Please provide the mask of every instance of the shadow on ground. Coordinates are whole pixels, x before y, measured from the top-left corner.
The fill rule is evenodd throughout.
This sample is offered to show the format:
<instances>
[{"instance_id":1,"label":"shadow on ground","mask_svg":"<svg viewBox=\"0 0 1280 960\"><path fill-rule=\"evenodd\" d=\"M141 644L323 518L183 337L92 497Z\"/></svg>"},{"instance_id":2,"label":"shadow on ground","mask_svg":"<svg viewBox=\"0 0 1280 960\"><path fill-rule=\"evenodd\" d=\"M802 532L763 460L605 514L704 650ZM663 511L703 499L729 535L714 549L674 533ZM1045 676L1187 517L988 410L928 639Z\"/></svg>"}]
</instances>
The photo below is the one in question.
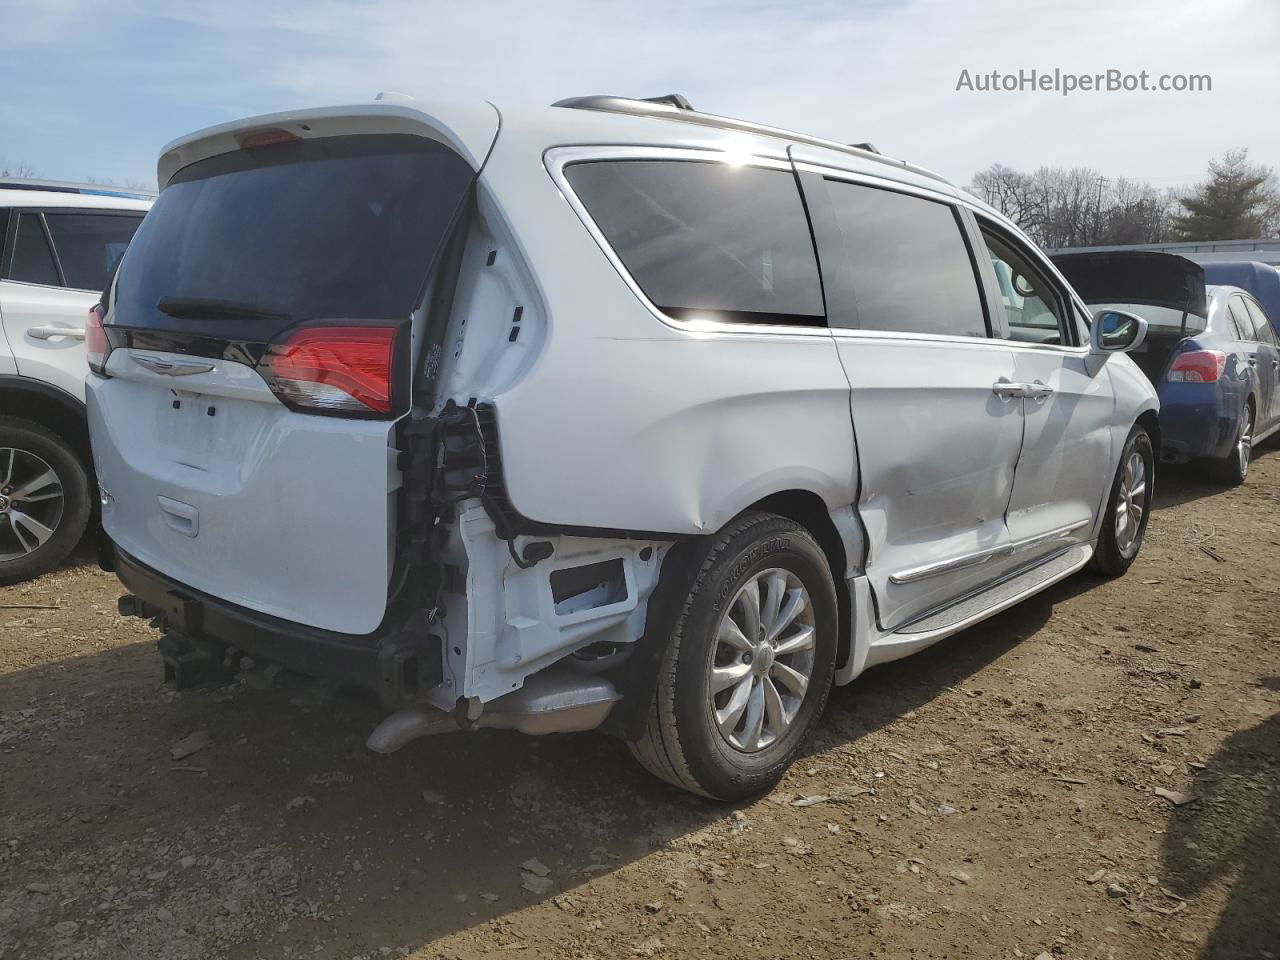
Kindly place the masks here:
<instances>
[{"instance_id":1,"label":"shadow on ground","mask_svg":"<svg viewBox=\"0 0 1280 960\"><path fill-rule=\"evenodd\" d=\"M1194 899L1219 882L1228 886L1226 902L1200 956L1205 960L1254 960L1280 953L1280 712L1255 726L1228 736L1198 778L1198 800L1171 812L1162 858L1176 894ZM1280 690L1280 678L1270 677L1261 682L1274 690Z\"/></svg>"}]
</instances>

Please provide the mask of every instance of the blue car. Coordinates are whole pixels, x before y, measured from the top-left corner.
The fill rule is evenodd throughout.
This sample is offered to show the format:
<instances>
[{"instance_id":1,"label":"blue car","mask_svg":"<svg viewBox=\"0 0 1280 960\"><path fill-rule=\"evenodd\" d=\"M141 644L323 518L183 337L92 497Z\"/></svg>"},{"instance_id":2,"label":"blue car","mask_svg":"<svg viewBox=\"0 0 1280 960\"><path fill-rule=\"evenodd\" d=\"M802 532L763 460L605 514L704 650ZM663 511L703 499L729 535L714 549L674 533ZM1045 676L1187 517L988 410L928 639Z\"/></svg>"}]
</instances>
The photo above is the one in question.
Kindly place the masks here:
<instances>
[{"instance_id":1,"label":"blue car","mask_svg":"<svg viewBox=\"0 0 1280 960\"><path fill-rule=\"evenodd\" d=\"M1250 292L1238 286L1206 285L1203 267L1180 256L1151 252L1063 254L1053 260L1093 311L1110 308L1132 312L1148 320L1146 340L1130 355L1157 388L1160 400L1161 455L1164 462L1206 461L1216 477L1226 484L1240 484L1246 477L1253 445L1280 429L1280 340L1262 305Z\"/></svg>"}]
</instances>

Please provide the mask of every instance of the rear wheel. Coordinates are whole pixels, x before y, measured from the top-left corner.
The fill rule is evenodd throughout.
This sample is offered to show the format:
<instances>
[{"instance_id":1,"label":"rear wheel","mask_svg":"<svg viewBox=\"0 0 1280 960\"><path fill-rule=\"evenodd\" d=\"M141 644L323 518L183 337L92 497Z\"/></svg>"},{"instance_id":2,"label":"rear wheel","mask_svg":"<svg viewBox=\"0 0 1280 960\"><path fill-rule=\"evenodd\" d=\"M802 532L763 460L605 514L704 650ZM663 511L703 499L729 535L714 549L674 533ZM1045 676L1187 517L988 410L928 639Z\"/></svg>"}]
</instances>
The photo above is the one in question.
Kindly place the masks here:
<instances>
[{"instance_id":1,"label":"rear wheel","mask_svg":"<svg viewBox=\"0 0 1280 960\"><path fill-rule=\"evenodd\" d=\"M34 577L57 566L74 548L85 531L90 512L89 480L82 462L66 441L40 424L16 418L0 417L0 584L10 584Z\"/></svg>"},{"instance_id":2,"label":"rear wheel","mask_svg":"<svg viewBox=\"0 0 1280 960\"><path fill-rule=\"evenodd\" d=\"M655 775L686 790L721 800L736 800L759 794L775 785L801 749L825 705L834 673L837 621L835 587L825 555L809 533L793 521L773 514L746 514L711 540L684 596L660 667L655 695L642 738L630 746L635 757Z\"/></svg>"},{"instance_id":3,"label":"rear wheel","mask_svg":"<svg viewBox=\"0 0 1280 960\"><path fill-rule=\"evenodd\" d=\"M1236 439L1231 450L1226 457L1212 461L1211 468L1213 475L1220 482L1232 486L1242 484L1247 477L1252 451L1252 440L1254 421L1254 409L1252 401L1247 401L1239 417Z\"/></svg>"},{"instance_id":4,"label":"rear wheel","mask_svg":"<svg viewBox=\"0 0 1280 960\"><path fill-rule=\"evenodd\" d=\"M1093 571L1109 576L1119 576L1127 571L1139 552L1148 522L1153 488L1155 458L1149 434L1142 425L1135 425L1125 443L1111 491L1100 537L1091 565Z\"/></svg>"}]
</instances>

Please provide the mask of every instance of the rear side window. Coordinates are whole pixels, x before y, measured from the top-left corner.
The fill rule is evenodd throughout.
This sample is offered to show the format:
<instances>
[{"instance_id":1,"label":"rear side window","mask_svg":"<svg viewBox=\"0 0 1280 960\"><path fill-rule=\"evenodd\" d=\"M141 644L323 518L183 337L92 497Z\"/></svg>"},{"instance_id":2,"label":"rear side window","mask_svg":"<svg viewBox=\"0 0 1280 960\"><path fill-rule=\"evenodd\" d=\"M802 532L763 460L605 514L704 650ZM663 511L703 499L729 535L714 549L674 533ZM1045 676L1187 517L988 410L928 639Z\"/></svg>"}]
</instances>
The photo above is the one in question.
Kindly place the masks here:
<instances>
[{"instance_id":1,"label":"rear side window","mask_svg":"<svg viewBox=\"0 0 1280 960\"><path fill-rule=\"evenodd\" d=\"M797 184L791 172L713 162L656 160L585 161L565 167L566 178L620 260L650 301L667 315L680 319L704 318L734 322L825 325L825 312L814 250Z\"/></svg>"},{"instance_id":2,"label":"rear side window","mask_svg":"<svg viewBox=\"0 0 1280 960\"><path fill-rule=\"evenodd\" d=\"M1249 298L1242 298L1252 323L1255 337L1258 341L1276 345L1277 339L1275 331L1261 306Z\"/></svg>"},{"instance_id":3,"label":"rear side window","mask_svg":"<svg viewBox=\"0 0 1280 960\"><path fill-rule=\"evenodd\" d=\"M832 312L832 324L866 330L987 337L988 332L974 265L956 213L950 205L880 188L827 180L826 191L844 244L835 250L823 249L823 267L829 290L846 291L840 313Z\"/></svg>"},{"instance_id":4,"label":"rear side window","mask_svg":"<svg viewBox=\"0 0 1280 960\"><path fill-rule=\"evenodd\" d=\"M138 216L50 212L45 214L48 227L64 276L66 286L84 290L101 290L127 247L142 218Z\"/></svg>"},{"instance_id":5,"label":"rear side window","mask_svg":"<svg viewBox=\"0 0 1280 960\"><path fill-rule=\"evenodd\" d=\"M15 238L13 256L8 277L13 280L55 286L62 284L38 213L20 213Z\"/></svg>"}]
</instances>

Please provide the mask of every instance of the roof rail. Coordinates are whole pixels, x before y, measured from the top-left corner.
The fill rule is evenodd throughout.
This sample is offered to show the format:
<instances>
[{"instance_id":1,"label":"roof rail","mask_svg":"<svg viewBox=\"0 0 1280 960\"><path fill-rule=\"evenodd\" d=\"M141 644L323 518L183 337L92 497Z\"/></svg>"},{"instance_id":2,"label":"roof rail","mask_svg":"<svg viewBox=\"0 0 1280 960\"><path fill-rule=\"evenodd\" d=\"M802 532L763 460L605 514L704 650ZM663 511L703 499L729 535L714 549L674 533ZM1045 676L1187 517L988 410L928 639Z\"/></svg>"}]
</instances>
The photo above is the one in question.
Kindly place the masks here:
<instances>
[{"instance_id":1,"label":"roof rail","mask_svg":"<svg viewBox=\"0 0 1280 960\"><path fill-rule=\"evenodd\" d=\"M152 191L112 186L104 184L82 183L24 178L14 178L0 177L0 189L27 190L117 197L133 199L156 200L157 194Z\"/></svg>"},{"instance_id":2,"label":"roof rail","mask_svg":"<svg viewBox=\"0 0 1280 960\"><path fill-rule=\"evenodd\" d=\"M551 106L663 118L779 138L829 149L892 165L944 183L948 182L939 174L911 163L883 155L870 143L847 144L743 120L695 111L683 96L672 94L666 96L650 98L632 98L604 95L582 96L558 100Z\"/></svg>"}]
</instances>

